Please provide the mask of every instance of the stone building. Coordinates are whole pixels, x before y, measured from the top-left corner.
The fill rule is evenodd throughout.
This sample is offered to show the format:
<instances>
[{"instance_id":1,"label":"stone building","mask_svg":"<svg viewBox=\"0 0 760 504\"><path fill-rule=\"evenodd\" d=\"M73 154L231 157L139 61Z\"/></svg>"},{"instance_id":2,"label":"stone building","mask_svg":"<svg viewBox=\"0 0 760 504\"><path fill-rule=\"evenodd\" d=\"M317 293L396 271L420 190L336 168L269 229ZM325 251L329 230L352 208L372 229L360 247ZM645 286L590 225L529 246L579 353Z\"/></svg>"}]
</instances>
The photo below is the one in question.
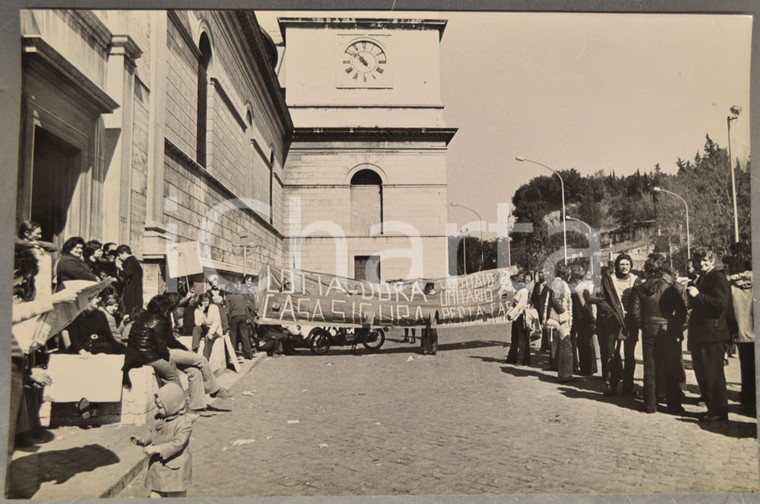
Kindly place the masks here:
<instances>
[{"instance_id":1,"label":"stone building","mask_svg":"<svg viewBox=\"0 0 760 504\"><path fill-rule=\"evenodd\" d=\"M146 298L166 287L165 257L167 243L199 240L203 266L231 276L257 271L264 262L279 265L283 256L282 171L293 127L275 72L277 52L272 40L260 28L253 11L124 11L28 10L22 12L22 127L16 220L33 219L43 225L44 238L60 244L71 235L129 244L144 264Z\"/></svg>"},{"instance_id":2,"label":"stone building","mask_svg":"<svg viewBox=\"0 0 760 504\"><path fill-rule=\"evenodd\" d=\"M285 50L280 76L295 127L283 179L285 198L283 231L289 263L306 270L336 273L350 277L386 280L420 276L445 277L447 264L446 215L447 196L446 165L447 145L457 131L444 125L440 78L440 43L446 24L446 20L400 19L308 18L286 17L278 19Z\"/></svg>"},{"instance_id":3,"label":"stone building","mask_svg":"<svg viewBox=\"0 0 760 504\"><path fill-rule=\"evenodd\" d=\"M283 18L280 23L286 58L281 62L271 35L262 30L253 11L22 10L22 109L16 221L31 219L42 224L43 238L60 245L71 236L129 245L144 267L145 299L175 285L166 268L167 245L196 241L205 275L214 270L234 280L267 264L381 280L413 276L441 277L446 272L446 150L456 130L445 127L440 92L439 46L446 22L441 20ZM203 283L204 273L190 278Z\"/></svg>"}]
</instances>

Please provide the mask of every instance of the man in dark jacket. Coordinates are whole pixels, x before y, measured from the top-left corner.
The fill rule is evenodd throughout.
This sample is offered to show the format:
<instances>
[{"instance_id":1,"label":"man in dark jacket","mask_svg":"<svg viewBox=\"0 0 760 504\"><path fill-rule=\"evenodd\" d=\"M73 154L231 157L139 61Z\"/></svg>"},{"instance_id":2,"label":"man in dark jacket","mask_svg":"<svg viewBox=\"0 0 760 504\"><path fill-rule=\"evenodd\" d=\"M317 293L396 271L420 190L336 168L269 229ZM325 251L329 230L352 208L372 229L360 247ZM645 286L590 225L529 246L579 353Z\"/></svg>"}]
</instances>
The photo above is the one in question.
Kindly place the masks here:
<instances>
[{"instance_id":1,"label":"man in dark jacket","mask_svg":"<svg viewBox=\"0 0 760 504\"><path fill-rule=\"evenodd\" d=\"M122 301L121 305L124 313L130 313L134 308L143 306L143 270L138 260L132 255L131 248L127 245L121 245L116 249L117 259L117 266L120 271L120 275L123 281Z\"/></svg>"},{"instance_id":2,"label":"man in dark jacket","mask_svg":"<svg viewBox=\"0 0 760 504\"><path fill-rule=\"evenodd\" d=\"M227 294L227 306L230 329L230 335L233 347L237 351L239 342L242 347L242 351L244 359L253 359L249 329L249 325L256 315L256 310L254 294L251 292L244 292L243 287L237 287L231 292Z\"/></svg>"},{"instance_id":3,"label":"man in dark jacket","mask_svg":"<svg viewBox=\"0 0 760 504\"><path fill-rule=\"evenodd\" d=\"M545 280L545 276L543 272L540 272L531 294L530 303L538 312L539 320L542 327L542 335L540 352L546 352L551 350L550 334L548 330L545 326L543 317L549 294L549 289Z\"/></svg>"},{"instance_id":4,"label":"man in dark jacket","mask_svg":"<svg viewBox=\"0 0 760 504\"><path fill-rule=\"evenodd\" d=\"M601 281L601 290L598 296L590 298L590 302L597 304L597 326L602 364L602 374L606 382L605 395L614 395L622 374L623 386L623 393L636 396L633 386L633 379L635 368L635 348L638 337L638 331L635 326L631 328L627 318L627 309L633 289L640 283L640 279L631 273L632 259L628 254L620 254L615 260L615 274L603 273ZM624 350L625 367L622 371L620 351L621 342Z\"/></svg>"},{"instance_id":5,"label":"man in dark jacket","mask_svg":"<svg viewBox=\"0 0 760 504\"><path fill-rule=\"evenodd\" d=\"M694 263L699 274L693 285L689 285L687 291L691 313L688 326L688 348L691 352L693 366L699 387L707 408L707 413L701 418L700 422L724 421L728 419L728 408L725 376L723 366L724 346L730 339L727 321L727 310L729 305L730 287L729 282L723 273L714 269L715 257L713 251L699 247L693 254Z\"/></svg>"}]
</instances>

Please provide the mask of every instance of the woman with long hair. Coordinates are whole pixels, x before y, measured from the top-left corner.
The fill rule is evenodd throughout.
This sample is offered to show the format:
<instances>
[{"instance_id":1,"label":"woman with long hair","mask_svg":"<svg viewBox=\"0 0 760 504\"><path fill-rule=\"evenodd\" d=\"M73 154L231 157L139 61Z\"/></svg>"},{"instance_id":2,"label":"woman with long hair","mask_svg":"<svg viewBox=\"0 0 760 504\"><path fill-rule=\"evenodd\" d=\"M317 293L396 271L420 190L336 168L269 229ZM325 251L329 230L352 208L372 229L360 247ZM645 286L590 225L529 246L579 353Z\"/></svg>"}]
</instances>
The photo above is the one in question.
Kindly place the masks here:
<instances>
[{"instance_id":1,"label":"woman with long hair","mask_svg":"<svg viewBox=\"0 0 760 504\"><path fill-rule=\"evenodd\" d=\"M641 411L654 414L657 410L657 383L664 383L668 412L678 414L684 411L681 405L681 393L679 385L680 363L680 347L687 310L682 296L675 286L675 279L669 274L665 265L666 259L662 254L653 253L648 256L644 266L646 281L633 291L629 312L632 324L641 329L644 372L644 405Z\"/></svg>"},{"instance_id":2,"label":"woman with long hair","mask_svg":"<svg viewBox=\"0 0 760 504\"><path fill-rule=\"evenodd\" d=\"M558 374L558 381L565 382L573 379L573 352L570 331L572 323L572 293L567 281L569 277L569 268L563 263L558 263L555 269L555 277L550 286L550 292L546 310L546 325L552 333L552 337L556 344L555 361Z\"/></svg>"}]
</instances>

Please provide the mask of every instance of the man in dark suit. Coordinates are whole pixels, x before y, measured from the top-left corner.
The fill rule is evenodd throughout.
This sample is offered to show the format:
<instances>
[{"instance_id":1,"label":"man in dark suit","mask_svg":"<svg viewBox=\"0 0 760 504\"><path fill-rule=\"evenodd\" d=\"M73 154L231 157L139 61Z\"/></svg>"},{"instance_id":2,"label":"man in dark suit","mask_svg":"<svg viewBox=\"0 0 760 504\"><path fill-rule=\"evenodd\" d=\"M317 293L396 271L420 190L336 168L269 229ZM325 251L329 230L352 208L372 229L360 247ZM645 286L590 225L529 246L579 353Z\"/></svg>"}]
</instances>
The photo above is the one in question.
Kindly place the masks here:
<instances>
[{"instance_id":1,"label":"man in dark suit","mask_svg":"<svg viewBox=\"0 0 760 504\"><path fill-rule=\"evenodd\" d=\"M701 418L700 422L724 421L728 419L728 408L725 376L723 367L724 345L731 339L727 323L727 312L730 296L730 283L722 272L715 270L715 257L713 251L703 248L697 248L693 254L694 264L699 274L694 284L690 284L687 290L691 312L688 327L688 348L691 352L693 366L699 387L707 408L707 413Z\"/></svg>"},{"instance_id":2,"label":"man in dark suit","mask_svg":"<svg viewBox=\"0 0 760 504\"><path fill-rule=\"evenodd\" d=\"M132 255L131 248L127 245L123 244L116 248L117 261L116 264L119 270L123 285L122 297L122 301L121 305L124 313L131 313L135 307L143 307L143 270L137 258Z\"/></svg>"}]
</instances>

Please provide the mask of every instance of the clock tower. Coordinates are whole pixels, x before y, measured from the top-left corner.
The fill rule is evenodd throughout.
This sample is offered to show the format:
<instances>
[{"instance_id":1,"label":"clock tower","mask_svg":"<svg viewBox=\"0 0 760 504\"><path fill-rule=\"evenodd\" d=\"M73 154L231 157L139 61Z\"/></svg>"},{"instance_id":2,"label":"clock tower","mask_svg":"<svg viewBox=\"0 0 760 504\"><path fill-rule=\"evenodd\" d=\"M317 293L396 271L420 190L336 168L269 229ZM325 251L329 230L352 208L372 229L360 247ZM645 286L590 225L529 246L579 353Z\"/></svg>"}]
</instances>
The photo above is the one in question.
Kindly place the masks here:
<instances>
[{"instance_id":1,"label":"clock tower","mask_svg":"<svg viewBox=\"0 0 760 504\"><path fill-rule=\"evenodd\" d=\"M447 208L446 151L457 129L445 127L440 89L440 43L447 21L439 19L363 18L298 18L278 18L285 49L280 77L294 126L293 138L281 179L283 194L285 264L303 269L377 281L419 277L442 277L446 275L447 253L446 222Z\"/></svg>"}]
</instances>

